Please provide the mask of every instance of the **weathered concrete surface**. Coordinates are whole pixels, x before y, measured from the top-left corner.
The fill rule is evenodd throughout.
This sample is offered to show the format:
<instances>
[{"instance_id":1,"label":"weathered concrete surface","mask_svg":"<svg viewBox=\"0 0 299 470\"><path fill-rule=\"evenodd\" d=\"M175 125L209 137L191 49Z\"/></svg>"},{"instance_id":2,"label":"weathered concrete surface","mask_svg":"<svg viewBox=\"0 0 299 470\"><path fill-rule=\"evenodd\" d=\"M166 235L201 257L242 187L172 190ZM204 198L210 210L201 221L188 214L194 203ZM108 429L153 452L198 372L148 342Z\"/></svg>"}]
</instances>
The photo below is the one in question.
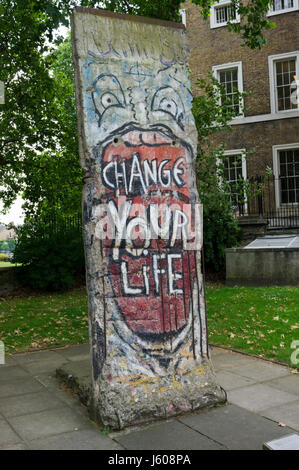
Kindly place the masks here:
<instances>
[{"instance_id":1,"label":"weathered concrete surface","mask_svg":"<svg viewBox=\"0 0 299 470\"><path fill-rule=\"evenodd\" d=\"M255 249L231 248L226 250L226 283L229 285L241 285L264 286L278 285L279 286L299 286L299 248L263 248Z\"/></svg>"},{"instance_id":2,"label":"weathered concrete surface","mask_svg":"<svg viewBox=\"0 0 299 470\"><path fill-rule=\"evenodd\" d=\"M207 336L203 279L201 269L201 221L193 224L199 239L199 245L188 245L178 237L178 228L183 219L190 220L199 202L195 181L194 160L197 144L197 133L191 110L192 96L188 79L188 49L184 26L94 10L77 8L73 16L72 27L81 163L86 175L83 196L83 210L91 343L92 347L93 408L94 416L110 427L117 428L180 414L225 400L225 393L216 383L210 360ZM148 217L156 214L156 238L148 226ZM115 239L110 230L113 222L117 227ZM186 206L191 206L190 219L185 215Z\"/></svg>"}]
</instances>

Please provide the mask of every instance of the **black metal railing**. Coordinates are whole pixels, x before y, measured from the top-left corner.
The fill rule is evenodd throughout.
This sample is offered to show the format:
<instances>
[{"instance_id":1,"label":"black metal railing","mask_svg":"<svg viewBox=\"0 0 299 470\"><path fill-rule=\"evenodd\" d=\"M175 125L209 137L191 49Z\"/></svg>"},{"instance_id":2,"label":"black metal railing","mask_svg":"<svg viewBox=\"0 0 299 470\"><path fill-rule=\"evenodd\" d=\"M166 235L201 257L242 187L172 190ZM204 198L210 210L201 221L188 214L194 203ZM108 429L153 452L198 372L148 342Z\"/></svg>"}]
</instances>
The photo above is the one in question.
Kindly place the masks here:
<instances>
[{"instance_id":1,"label":"black metal railing","mask_svg":"<svg viewBox=\"0 0 299 470\"><path fill-rule=\"evenodd\" d=\"M243 196L243 190L233 197L236 201L235 208L235 216L239 217L244 216L252 216L261 217L267 220L268 224L268 228L272 229L276 228L281 229L299 228L299 178L277 177L271 176L266 179L260 176L248 179L245 185L246 189ZM249 194L246 197L245 193Z\"/></svg>"}]
</instances>

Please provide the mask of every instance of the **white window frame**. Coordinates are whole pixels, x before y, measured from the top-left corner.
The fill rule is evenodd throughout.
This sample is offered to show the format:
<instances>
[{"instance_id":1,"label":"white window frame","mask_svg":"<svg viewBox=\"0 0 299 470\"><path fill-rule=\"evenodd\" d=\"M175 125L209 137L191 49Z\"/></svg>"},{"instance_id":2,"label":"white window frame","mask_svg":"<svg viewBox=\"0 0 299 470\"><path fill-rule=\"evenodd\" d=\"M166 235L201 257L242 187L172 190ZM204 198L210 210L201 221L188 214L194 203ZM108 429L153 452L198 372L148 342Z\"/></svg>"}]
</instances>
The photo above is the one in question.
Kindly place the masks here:
<instances>
[{"instance_id":1,"label":"white window frame","mask_svg":"<svg viewBox=\"0 0 299 470\"><path fill-rule=\"evenodd\" d=\"M276 79L275 66L275 62L285 59L292 58L292 57L296 58L296 77L299 77L299 51L292 51L294 52L284 53L285 54L272 55L268 57L269 75L270 92L270 96L271 114L277 114L275 115L286 113L298 113L299 107L293 109L283 110L278 111L278 104L276 94Z\"/></svg>"},{"instance_id":2,"label":"white window frame","mask_svg":"<svg viewBox=\"0 0 299 470\"><path fill-rule=\"evenodd\" d=\"M279 163L279 151L297 149L299 149L299 142L295 143L280 145L276 145L272 146L273 166L273 171L275 180L275 198L276 208L278 208L286 206L291 206L298 205L298 203L281 203L281 197L279 185L280 166Z\"/></svg>"},{"instance_id":3,"label":"white window frame","mask_svg":"<svg viewBox=\"0 0 299 470\"><path fill-rule=\"evenodd\" d=\"M230 0L220 0L218 3L211 6L210 15L210 28L212 29L227 26L227 23L229 22L220 23L220 24L216 22L215 17L215 9L217 9L217 7L221 7L229 5L232 3ZM232 23L236 23L240 22L240 16L236 11L236 19L232 20L229 21Z\"/></svg>"},{"instance_id":4,"label":"white window frame","mask_svg":"<svg viewBox=\"0 0 299 470\"><path fill-rule=\"evenodd\" d=\"M238 62L229 63L213 66L212 69L212 73L215 78L219 81L219 72L224 70L228 70L233 68L237 68L238 70L238 89L239 93L243 93L244 89L243 88L243 77L242 62L240 61ZM232 119L238 119L244 116L243 112L242 111L239 115ZM240 104L240 108L244 108L244 101L242 97ZM220 102L220 97L219 99L219 104Z\"/></svg>"},{"instance_id":5,"label":"white window frame","mask_svg":"<svg viewBox=\"0 0 299 470\"><path fill-rule=\"evenodd\" d=\"M270 10L267 14L267 16L273 16L287 13L295 11L299 9L299 0L293 0L293 7L291 8L279 10L274 11Z\"/></svg>"},{"instance_id":6,"label":"white window frame","mask_svg":"<svg viewBox=\"0 0 299 470\"><path fill-rule=\"evenodd\" d=\"M225 156L242 155L242 175L243 179L247 179L247 175L246 156L246 149L244 148L241 149L235 149L225 150L223 153L224 157ZM218 162L221 162L219 161L221 160L217 159Z\"/></svg>"}]
</instances>

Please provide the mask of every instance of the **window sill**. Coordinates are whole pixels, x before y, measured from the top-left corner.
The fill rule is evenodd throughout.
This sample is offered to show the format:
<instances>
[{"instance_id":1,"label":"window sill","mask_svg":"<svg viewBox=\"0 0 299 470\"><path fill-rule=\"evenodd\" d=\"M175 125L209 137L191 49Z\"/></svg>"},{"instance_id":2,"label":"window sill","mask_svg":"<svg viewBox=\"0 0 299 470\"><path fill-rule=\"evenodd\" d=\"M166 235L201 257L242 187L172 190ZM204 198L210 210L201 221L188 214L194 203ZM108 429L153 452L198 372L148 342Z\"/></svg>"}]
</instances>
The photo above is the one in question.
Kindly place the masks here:
<instances>
[{"instance_id":1,"label":"window sill","mask_svg":"<svg viewBox=\"0 0 299 470\"><path fill-rule=\"evenodd\" d=\"M298 11L298 9L299 8L295 7L293 8L292 8L284 10L275 11L267 13L267 17L275 16L283 14L291 13L295 11Z\"/></svg>"}]
</instances>

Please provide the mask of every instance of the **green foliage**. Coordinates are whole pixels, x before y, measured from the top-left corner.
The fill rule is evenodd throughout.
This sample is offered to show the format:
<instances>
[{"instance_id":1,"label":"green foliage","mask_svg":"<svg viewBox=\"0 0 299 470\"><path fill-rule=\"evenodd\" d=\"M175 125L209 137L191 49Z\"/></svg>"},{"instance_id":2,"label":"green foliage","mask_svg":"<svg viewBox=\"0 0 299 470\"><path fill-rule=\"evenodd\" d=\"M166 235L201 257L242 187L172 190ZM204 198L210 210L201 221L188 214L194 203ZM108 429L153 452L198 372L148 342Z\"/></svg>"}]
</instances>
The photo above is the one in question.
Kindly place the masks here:
<instances>
[{"instance_id":1,"label":"green foliage","mask_svg":"<svg viewBox=\"0 0 299 470\"><path fill-rule=\"evenodd\" d=\"M241 22L228 22L228 30L239 34L243 39L245 45L252 49L261 48L266 42L264 35L264 31L275 27L275 23L269 20L266 15L272 4L272 0L232 0L232 5L234 6L236 13L240 14ZM219 3L219 0L191 0L191 2L199 6L202 14L206 20L210 14L210 9L213 4Z\"/></svg>"},{"instance_id":2,"label":"green foliage","mask_svg":"<svg viewBox=\"0 0 299 470\"><path fill-rule=\"evenodd\" d=\"M11 252L14 248L15 244L15 240L11 239L7 240L5 240L0 242L0 251L9 251Z\"/></svg>"},{"instance_id":3,"label":"green foliage","mask_svg":"<svg viewBox=\"0 0 299 470\"><path fill-rule=\"evenodd\" d=\"M0 197L6 208L10 206L17 194L21 194L26 202L25 207L28 214L47 213L52 210L68 214L74 213L79 208L82 185L82 172L78 164L77 130L73 81L73 69L69 38L65 41L55 33L60 25L69 26L70 15L74 7L78 5L147 16L166 20L181 21L179 13L180 4L179 0L88 0L27 0L25 5L24 0L0 0L0 79L5 85L5 104L0 106ZM261 28L270 26L268 20L264 20L264 14L270 1L260 0L244 5L239 1L240 12L246 16L247 20L242 21L242 26L233 23L232 29L247 38L246 43L251 47L261 46L260 36ZM203 16L207 16L211 0L194 0L202 9Z\"/></svg>"},{"instance_id":4,"label":"green foliage","mask_svg":"<svg viewBox=\"0 0 299 470\"><path fill-rule=\"evenodd\" d=\"M150 0L152 1L144 0L105 0L102 2L104 7L109 10L114 11L135 15L143 16L165 20L179 22L181 22L181 17L179 13L180 6L182 2L179 0Z\"/></svg>"},{"instance_id":5,"label":"green foliage","mask_svg":"<svg viewBox=\"0 0 299 470\"><path fill-rule=\"evenodd\" d=\"M13 263L23 264L19 270L22 283L35 289L52 290L62 290L71 288L75 285L76 277L84 273L84 256L82 234L80 229L76 227L69 227L63 228L57 224L54 229L48 224L46 224L42 221L38 222L25 224L22 228L18 230L18 239L13 254Z\"/></svg>"},{"instance_id":6,"label":"green foliage","mask_svg":"<svg viewBox=\"0 0 299 470\"><path fill-rule=\"evenodd\" d=\"M292 339L298 338L299 324L299 288L277 287L239 287L207 286L206 293L207 310L209 314L209 339L212 344L240 350L249 354L253 354L283 362L299 369L299 364L292 363L291 358L293 351L292 346Z\"/></svg>"},{"instance_id":7,"label":"green foliage","mask_svg":"<svg viewBox=\"0 0 299 470\"><path fill-rule=\"evenodd\" d=\"M241 231L233 214L233 205L231 195L231 188L227 185L224 175L224 162L225 158L222 146L214 150L211 137L214 133L225 130L230 131L229 121L238 114L231 105L231 101L226 98L225 91L216 79L210 76L210 81L199 80L198 85L201 91L200 95L194 99L193 115L194 115L199 137L198 153L196 163L197 180L200 199L203 205L204 225L204 244L206 265L217 271L224 267L225 259L225 248L237 245L241 236ZM239 103L239 112L242 112L242 99L245 95L236 91L236 99ZM240 182L240 193L242 193L243 182Z\"/></svg>"}]
</instances>

